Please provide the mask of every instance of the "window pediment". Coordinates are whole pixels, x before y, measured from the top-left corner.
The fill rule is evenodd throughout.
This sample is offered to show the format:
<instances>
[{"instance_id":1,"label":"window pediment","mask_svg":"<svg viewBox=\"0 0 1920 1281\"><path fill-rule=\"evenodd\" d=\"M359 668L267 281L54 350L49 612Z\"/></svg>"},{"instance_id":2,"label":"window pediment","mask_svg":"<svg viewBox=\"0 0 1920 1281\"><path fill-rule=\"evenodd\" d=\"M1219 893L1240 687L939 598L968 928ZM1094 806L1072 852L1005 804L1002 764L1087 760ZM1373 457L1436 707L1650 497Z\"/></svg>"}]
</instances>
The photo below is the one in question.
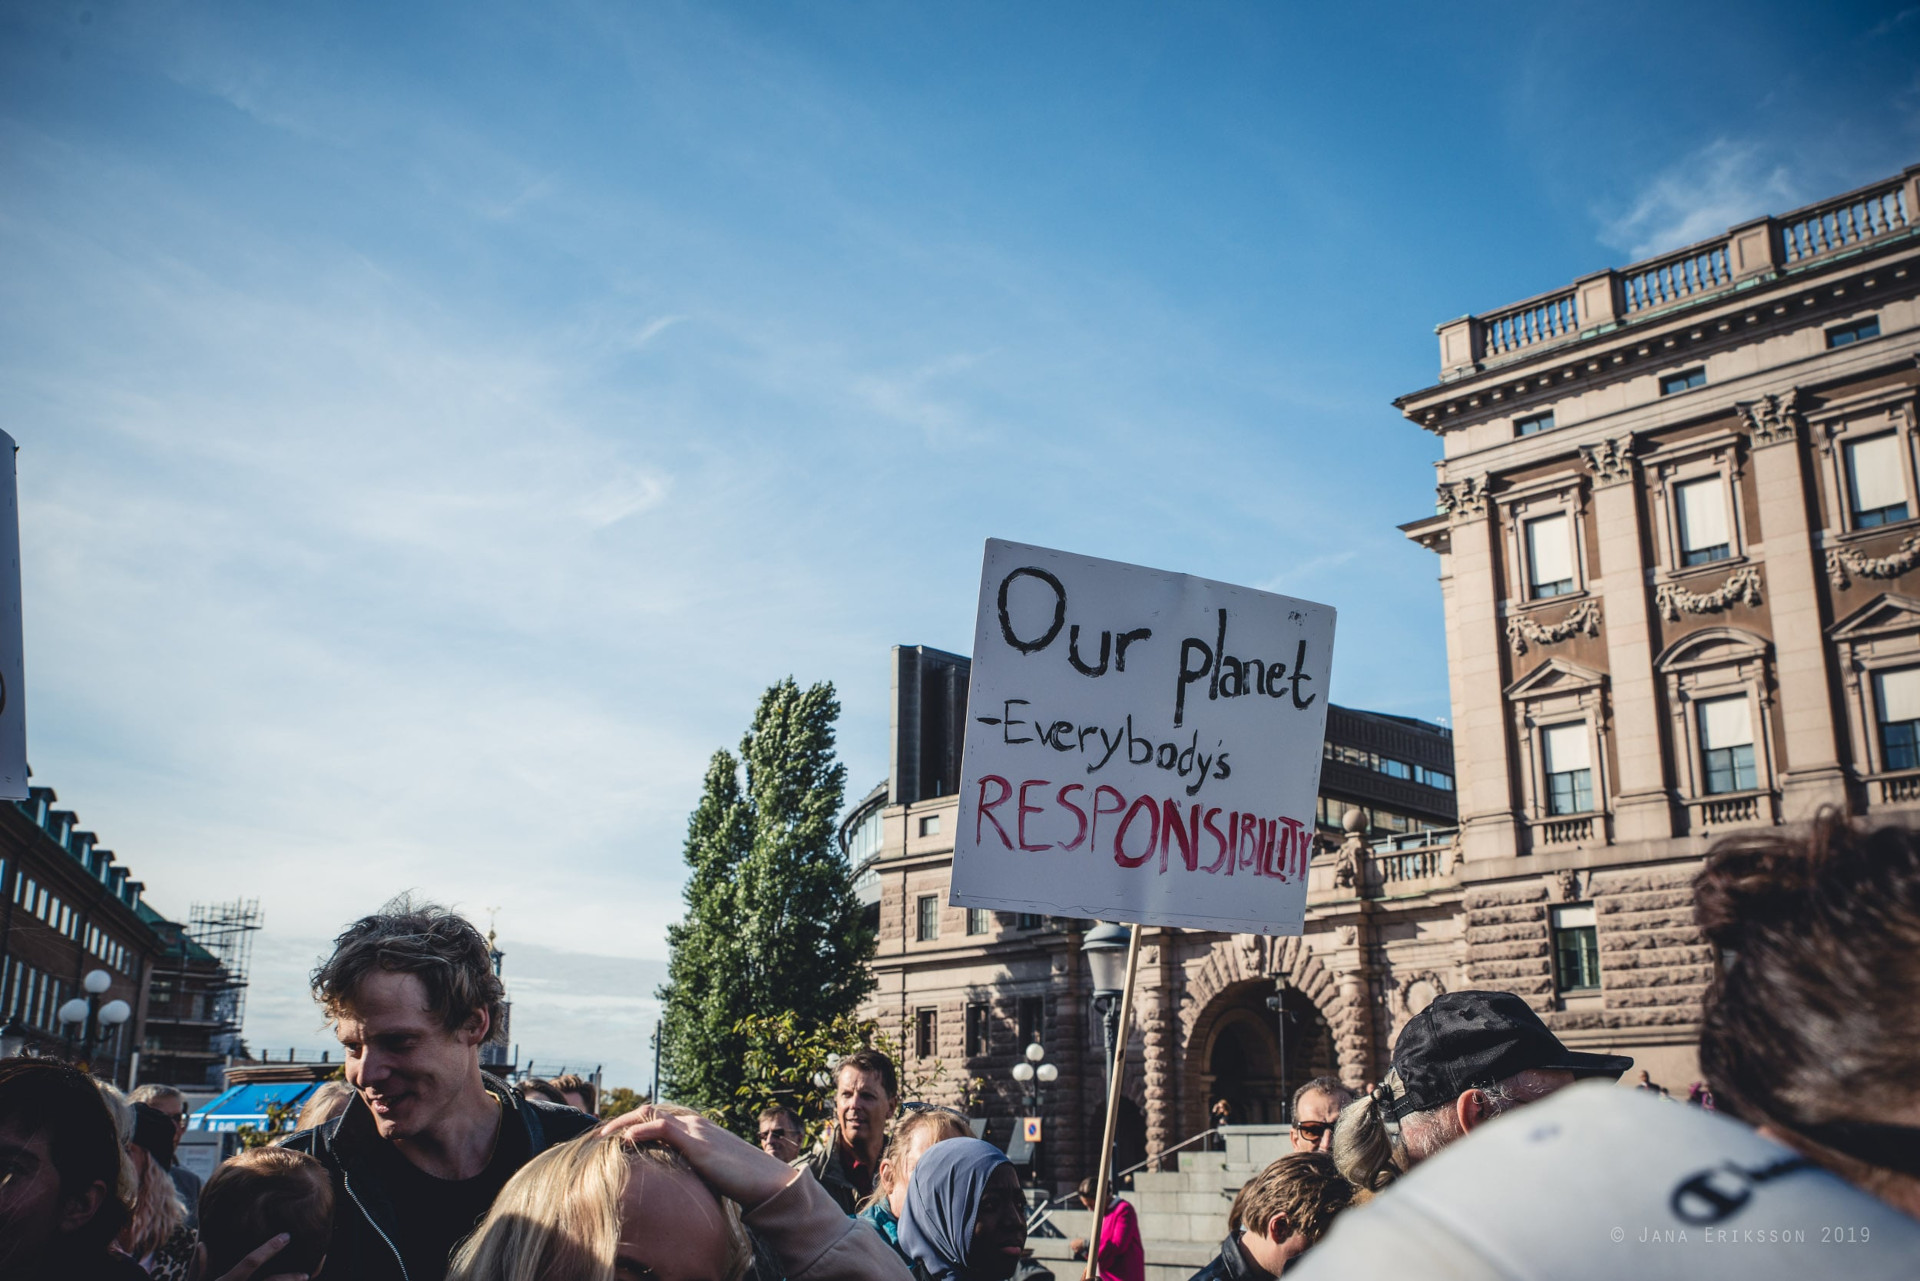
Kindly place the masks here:
<instances>
[{"instance_id":1,"label":"window pediment","mask_svg":"<svg viewBox=\"0 0 1920 1281\"><path fill-rule=\"evenodd\" d=\"M1920 630L1920 600L1897 593L1884 593L1829 628L1829 636L1836 641L1864 640L1877 635Z\"/></svg>"},{"instance_id":2,"label":"window pediment","mask_svg":"<svg viewBox=\"0 0 1920 1281\"><path fill-rule=\"evenodd\" d=\"M1769 644L1764 638L1742 629L1717 627L1691 633L1674 642L1656 659L1656 668L1663 672L1677 672L1698 667L1720 665L1765 657Z\"/></svg>"},{"instance_id":3,"label":"window pediment","mask_svg":"<svg viewBox=\"0 0 1920 1281\"><path fill-rule=\"evenodd\" d=\"M1506 688L1505 695L1510 701L1527 701L1597 688L1605 682L1604 674L1580 664L1561 658L1549 658Z\"/></svg>"}]
</instances>

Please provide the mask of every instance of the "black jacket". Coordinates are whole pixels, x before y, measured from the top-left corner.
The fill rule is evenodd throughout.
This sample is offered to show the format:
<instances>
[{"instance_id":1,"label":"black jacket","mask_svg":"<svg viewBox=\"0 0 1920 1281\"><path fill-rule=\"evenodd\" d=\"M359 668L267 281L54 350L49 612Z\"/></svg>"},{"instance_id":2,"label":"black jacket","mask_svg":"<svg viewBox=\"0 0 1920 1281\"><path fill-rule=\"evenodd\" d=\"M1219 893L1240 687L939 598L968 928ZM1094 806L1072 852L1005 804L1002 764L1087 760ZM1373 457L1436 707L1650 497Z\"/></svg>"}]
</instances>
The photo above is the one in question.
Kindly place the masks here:
<instances>
[{"instance_id":1,"label":"black jacket","mask_svg":"<svg viewBox=\"0 0 1920 1281\"><path fill-rule=\"evenodd\" d=\"M1223 1240L1220 1252L1210 1263L1194 1274L1190 1281L1272 1281L1272 1275L1246 1254L1238 1239L1238 1233L1233 1233Z\"/></svg>"},{"instance_id":2,"label":"black jacket","mask_svg":"<svg viewBox=\"0 0 1920 1281\"><path fill-rule=\"evenodd\" d=\"M837 1127L830 1122L824 1129L814 1148L789 1163L791 1167L811 1172L845 1214L855 1215L862 1195L855 1182L837 1135Z\"/></svg>"},{"instance_id":3,"label":"black jacket","mask_svg":"<svg viewBox=\"0 0 1920 1281\"><path fill-rule=\"evenodd\" d=\"M381 1142L369 1108L357 1094L345 1113L321 1126L298 1133L282 1141L282 1146L314 1156L329 1170L335 1190L335 1221L327 1255L326 1274L362 1281L423 1281L409 1276L394 1241L397 1233L396 1212L373 1159L375 1150L368 1145ZM501 1124L524 1126L529 1158L596 1125L597 1119L572 1108L525 1099L501 1081L482 1074L488 1091L501 1100L506 1113Z\"/></svg>"}]
</instances>

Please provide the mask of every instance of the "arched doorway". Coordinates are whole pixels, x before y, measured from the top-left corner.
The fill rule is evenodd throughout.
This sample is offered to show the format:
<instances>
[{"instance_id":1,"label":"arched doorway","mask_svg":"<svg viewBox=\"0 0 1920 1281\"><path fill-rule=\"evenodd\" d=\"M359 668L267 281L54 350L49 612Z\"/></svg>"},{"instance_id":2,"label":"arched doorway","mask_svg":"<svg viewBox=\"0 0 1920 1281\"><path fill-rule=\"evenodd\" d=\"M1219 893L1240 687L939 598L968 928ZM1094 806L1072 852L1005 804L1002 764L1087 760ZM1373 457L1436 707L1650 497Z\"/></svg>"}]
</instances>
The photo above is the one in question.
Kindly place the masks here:
<instances>
[{"instance_id":1,"label":"arched doorway","mask_svg":"<svg viewBox=\"0 0 1920 1281\"><path fill-rule=\"evenodd\" d=\"M1271 979L1256 979L1234 984L1218 994L1203 1017L1206 1035L1190 1048L1190 1063L1202 1069L1199 1074L1209 1118L1215 1101L1226 1101L1231 1124L1284 1124L1291 1093L1314 1076L1335 1074L1337 1062L1331 1030L1317 1008L1297 988L1279 988L1283 1008L1275 1011L1267 1002L1277 991ZM1282 1071L1281 1032L1284 1018L1285 1063Z\"/></svg>"}]
</instances>

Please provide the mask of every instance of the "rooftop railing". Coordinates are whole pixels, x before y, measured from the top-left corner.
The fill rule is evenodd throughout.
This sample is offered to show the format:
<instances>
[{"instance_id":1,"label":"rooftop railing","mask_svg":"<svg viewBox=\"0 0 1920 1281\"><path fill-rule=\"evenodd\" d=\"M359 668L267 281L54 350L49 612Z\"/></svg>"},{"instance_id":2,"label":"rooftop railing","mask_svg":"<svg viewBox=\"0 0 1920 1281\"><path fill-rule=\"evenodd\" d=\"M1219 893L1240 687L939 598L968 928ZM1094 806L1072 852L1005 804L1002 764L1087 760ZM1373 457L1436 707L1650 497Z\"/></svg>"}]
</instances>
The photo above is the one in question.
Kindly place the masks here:
<instances>
[{"instance_id":1,"label":"rooftop railing","mask_svg":"<svg viewBox=\"0 0 1920 1281\"><path fill-rule=\"evenodd\" d=\"M1892 177L1785 214L1738 225L1720 236L1624 267L1581 278L1568 288L1552 291L1484 315L1469 315L1438 327L1442 379L1457 377L1620 326L1649 320L1675 307L1697 302L1754 282L1795 271L1913 232L1920 224L1920 164Z\"/></svg>"}]
</instances>

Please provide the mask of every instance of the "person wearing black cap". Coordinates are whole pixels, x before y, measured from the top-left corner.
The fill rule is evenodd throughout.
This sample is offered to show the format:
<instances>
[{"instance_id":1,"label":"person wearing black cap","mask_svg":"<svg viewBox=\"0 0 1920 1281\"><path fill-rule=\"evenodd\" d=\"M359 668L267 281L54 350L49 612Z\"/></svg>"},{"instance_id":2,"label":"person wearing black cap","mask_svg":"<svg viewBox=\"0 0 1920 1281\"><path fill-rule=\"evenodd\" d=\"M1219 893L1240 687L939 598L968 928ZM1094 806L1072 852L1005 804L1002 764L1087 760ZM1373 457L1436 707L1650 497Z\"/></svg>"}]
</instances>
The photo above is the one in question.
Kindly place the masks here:
<instances>
[{"instance_id":1,"label":"person wearing black cap","mask_svg":"<svg viewBox=\"0 0 1920 1281\"><path fill-rule=\"evenodd\" d=\"M1405 1024L1393 1048L1391 1068L1379 1086L1344 1109L1333 1132L1332 1155L1342 1175L1357 1187L1378 1191L1420 1162L1499 1114L1584 1078L1618 1079L1634 1062L1630 1057L1571 1051L1562 1044L1521 997L1506 992L1465 991L1443 994Z\"/></svg>"}]
</instances>

